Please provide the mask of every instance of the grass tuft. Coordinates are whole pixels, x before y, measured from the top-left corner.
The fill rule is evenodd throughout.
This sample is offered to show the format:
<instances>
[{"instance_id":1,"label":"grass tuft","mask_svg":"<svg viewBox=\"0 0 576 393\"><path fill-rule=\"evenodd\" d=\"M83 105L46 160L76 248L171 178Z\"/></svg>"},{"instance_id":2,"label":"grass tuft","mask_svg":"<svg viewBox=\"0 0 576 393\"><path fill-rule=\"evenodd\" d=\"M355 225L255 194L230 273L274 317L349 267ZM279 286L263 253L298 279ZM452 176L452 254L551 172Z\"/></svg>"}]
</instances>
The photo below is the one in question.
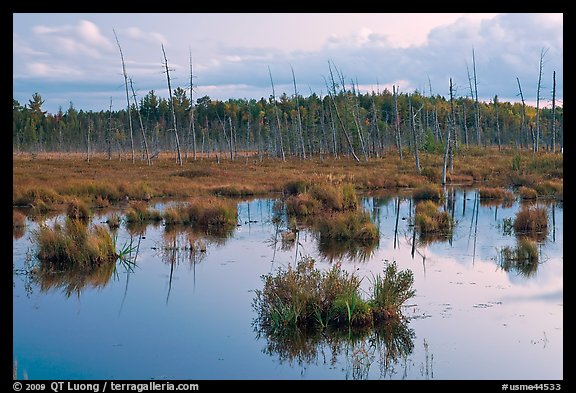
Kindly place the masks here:
<instances>
[{"instance_id":1,"label":"grass tuft","mask_svg":"<svg viewBox=\"0 0 576 393\"><path fill-rule=\"evenodd\" d=\"M353 273L349 273L341 268L340 264L336 264L326 271L321 271L315 267L315 261L310 257L301 259L295 267L289 265L287 269L280 267L275 274L271 273L261 276L265 287L261 290L257 290L253 305L258 315L257 322L260 326L268 329L273 333L287 332L291 328L318 328L325 329L329 327L370 327L374 325L375 320L396 319L400 318L400 305L416 292L412 289L413 277L410 271L397 272L395 262L386 267L384 277L376 276L373 282L373 297L367 300L362 298L360 290L361 279Z\"/></svg>"},{"instance_id":2,"label":"grass tuft","mask_svg":"<svg viewBox=\"0 0 576 393\"><path fill-rule=\"evenodd\" d=\"M515 198L513 193L509 190L501 188L495 187L479 187L479 194L480 200L492 199L495 200L514 201Z\"/></svg>"},{"instance_id":3,"label":"grass tuft","mask_svg":"<svg viewBox=\"0 0 576 393\"><path fill-rule=\"evenodd\" d=\"M423 200L427 200L440 201L444 199L444 193L441 186L432 184L428 184L417 188L413 192L413 199L416 201Z\"/></svg>"},{"instance_id":4,"label":"grass tuft","mask_svg":"<svg viewBox=\"0 0 576 393\"><path fill-rule=\"evenodd\" d=\"M517 213L513 224L514 230L518 233L531 233L544 232L547 230L548 222L547 210L545 207L531 206L523 206Z\"/></svg>"},{"instance_id":5,"label":"grass tuft","mask_svg":"<svg viewBox=\"0 0 576 393\"><path fill-rule=\"evenodd\" d=\"M69 203L67 209L67 217L73 220L80 220L86 222L90 219L90 212L88 208L85 203L81 200L77 198L73 198Z\"/></svg>"},{"instance_id":6,"label":"grass tuft","mask_svg":"<svg viewBox=\"0 0 576 393\"><path fill-rule=\"evenodd\" d=\"M162 215L158 210L154 209L148 209L148 204L143 201L137 201L132 203L126 212L126 221L129 223L133 223L154 221L157 222L162 220Z\"/></svg>"},{"instance_id":7,"label":"grass tuft","mask_svg":"<svg viewBox=\"0 0 576 393\"><path fill-rule=\"evenodd\" d=\"M417 203L416 207L415 223L421 234L434 233L448 233L452 230L453 224L452 220L448 212L442 211L444 212L439 211L439 207L435 202L428 200Z\"/></svg>"},{"instance_id":8,"label":"grass tuft","mask_svg":"<svg viewBox=\"0 0 576 393\"><path fill-rule=\"evenodd\" d=\"M82 221L67 219L64 226L56 223L53 228L44 225L33 233L33 240L37 247L37 256L41 263L48 263L52 267L58 270L63 270L69 268L90 269L101 264L115 262L118 256L115 248L115 244L109 232L102 226L95 226L90 229Z\"/></svg>"}]
</instances>

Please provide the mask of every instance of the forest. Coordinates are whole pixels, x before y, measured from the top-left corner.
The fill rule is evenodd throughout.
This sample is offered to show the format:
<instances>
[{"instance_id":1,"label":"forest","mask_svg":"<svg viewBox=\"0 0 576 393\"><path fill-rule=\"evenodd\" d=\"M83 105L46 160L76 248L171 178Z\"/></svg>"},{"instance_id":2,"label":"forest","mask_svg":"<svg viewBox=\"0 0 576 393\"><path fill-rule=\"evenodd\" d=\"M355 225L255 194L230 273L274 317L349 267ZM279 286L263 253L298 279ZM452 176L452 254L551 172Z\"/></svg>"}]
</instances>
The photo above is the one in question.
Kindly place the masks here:
<instances>
[{"instance_id":1,"label":"forest","mask_svg":"<svg viewBox=\"0 0 576 393\"><path fill-rule=\"evenodd\" d=\"M540 108L525 104L523 95L521 102L502 102L496 94L489 102L478 101L471 96L452 97L452 84L449 98L417 91L411 93L401 92L394 85L392 93L387 88L377 92L361 93L353 81L347 85L337 69L335 78L332 69L328 93L322 96L315 93L303 97L297 90L295 81L293 94L271 94L268 98L215 100L206 95L193 100L190 87L176 87L169 98L160 97L153 89L139 99L132 87L128 105L111 101L109 109L96 112L76 108L72 102L66 110L60 108L57 113L47 113L42 107L44 101L40 93L34 93L26 104L13 99L13 152L85 152L88 158L95 153L104 153L109 160L127 153L133 160L153 160L163 151L177 151L181 161L209 157L234 160L244 152L251 152L261 160L268 156L283 159L287 157L314 158L349 156L358 161L381 157L386 150L395 149L402 159L402 151L407 148L413 154L419 151L442 153L450 129L450 152L461 146L491 146L505 148L558 151L563 143L563 108L553 101L551 106ZM123 105L125 109L111 110ZM470 93L475 93L471 83Z\"/></svg>"}]
</instances>

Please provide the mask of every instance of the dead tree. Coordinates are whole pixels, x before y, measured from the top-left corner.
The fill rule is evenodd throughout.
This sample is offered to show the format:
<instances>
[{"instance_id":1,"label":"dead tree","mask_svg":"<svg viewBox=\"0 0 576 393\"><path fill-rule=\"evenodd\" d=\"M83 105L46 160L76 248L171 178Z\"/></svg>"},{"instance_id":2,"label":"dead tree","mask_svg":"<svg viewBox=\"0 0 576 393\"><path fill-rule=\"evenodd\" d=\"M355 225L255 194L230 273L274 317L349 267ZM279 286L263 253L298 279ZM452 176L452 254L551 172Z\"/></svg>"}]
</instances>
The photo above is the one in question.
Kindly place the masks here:
<instances>
[{"instance_id":1,"label":"dead tree","mask_svg":"<svg viewBox=\"0 0 576 393\"><path fill-rule=\"evenodd\" d=\"M332 90L328 85L327 81L325 79L326 86L334 108L334 111L347 141L349 148L351 154L356 162L360 162L360 160L355 153L353 145L349 135L340 115L335 99L336 89L336 84L334 80L332 70L329 62L329 66L330 74L332 85Z\"/></svg>"},{"instance_id":2,"label":"dead tree","mask_svg":"<svg viewBox=\"0 0 576 393\"><path fill-rule=\"evenodd\" d=\"M182 160L179 140L178 135L176 117L173 99L172 96L171 83L169 73L169 69L164 47L162 43L162 49L164 57L164 61L165 71L167 77L167 81L169 93L170 104L172 113L173 121L173 125L175 134L175 138L177 147L177 162L181 165L183 164Z\"/></svg>"},{"instance_id":3,"label":"dead tree","mask_svg":"<svg viewBox=\"0 0 576 393\"><path fill-rule=\"evenodd\" d=\"M396 138L396 142L399 153L400 160L402 160L403 156L402 155L402 147L400 129L400 119L398 107L398 89L393 85L394 104L395 106L395 122Z\"/></svg>"},{"instance_id":4,"label":"dead tree","mask_svg":"<svg viewBox=\"0 0 576 393\"><path fill-rule=\"evenodd\" d=\"M111 138L112 126L112 96L110 99L109 115L107 132L106 133L106 140L107 148L108 160L111 160L112 157L111 152L111 148L112 142Z\"/></svg>"},{"instance_id":5,"label":"dead tree","mask_svg":"<svg viewBox=\"0 0 576 393\"><path fill-rule=\"evenodd\" d=\"M519 94L521 98L522 104L522 110L521 131L521 135L525 127L526 112L525 109L525 103L522 91L520 82L518 77L517 76L517 81L519 89ZM532 150L536 149L535 148L535 141L534 134L532 130L532 127L530 127L532 140Z\"/></svg>"},{"instance_id":6,"label":"dead tree","mask_svg":"<svg viewBox=\"0 0 576 393\"><path fill-rule=\"evenodd\" d=\"M137 110L143 141L146 156L147 164L147 165L151 165L151 161L150 159L147 141L145 130L143 124L141 113L139 109L138 108L138 104L135 92L133 87L133 83L131 77L130 80L130 84L134 102L134 104Z\"/></svg>"},{"instance_id":7,"label":"dead tree","mask_svg":"<svg viewBox=\"0 0 576 393\"><path fill-rule=\"evenodd\" d=\"M411 127L413 142L413 147L414 155L415 159L416 169L419 175L421 173L421 169L420 165L418 147L417 139L415 122L415 118L422 109L423 105L420 108L416 113L414 113L411 98L409 95L409 107L411 123Z\"/></svg>"},{"instance_id":8,"label":"dead tree","mask_svg":"<svg viewBox=\"0 0 576 393\"><path fill-rule=\"evenodd\" d=\"M446 183L446 175L447 163L448 155L450 147L450 137L451 129L453 125L454 119L452 118L448 125L447 129L447 133L446 144L443 162L442 181L442 185L443 187ZM450 99L452 107L452 111L453 109L453 93L452 78L450 78Z\"/></svg>"},{"instance_id":9,"label":"dead tree","mask_svg":"<svg viewBox=\"0 0 576 393\"><path fill-rule=\"evenodd\" d=\"M498 149L501 150L501 138L499 124L499 106L498 97L496 94L494 98L495 114L495 118L497 135Z\"/></svg>"},{"instance_id":10,"label":"dead tree","mask_svg":"<svg viewBox=\"0 0 576 393\"><path fill-rule=\"evenodd\" d=\"M190 114L189 135L190 137L190 130L192 134L193 156L194 161L198 160L197 159L197 149L196 142L195 127L194 110L195 108L193 98L193 72L192 55L190 49L190 105L191 103ZM187 150L188 153L188 147Z\"/></svg>"},{"instance_id":11,"label":"dead tree","mask_svg":"<svg viewBox=\"0 0 576 393\"><path fill-rule=\"evenodd\" d=\"M298 125L300 141L301 142L302 154L303 159L306 159L306 153L302 127L301 118L301 117L298 94L296 84L294 71L292 65L291 68L293 78L294 90L294 91L296 99L296 103L298 120Z\"/></svg>"},{"instance_id":12,"label":"dead tree","mask_svg":"<svg viewBox=\"0 0 576 393\"><path fill-rule=\"evenodd\" d=\"M556 107L555 103L556 89L556 84L555 71L553 71L553 80L552 101L552 128L551 126L552 134L552 149L553 153L555 153L556 141Z\"/></svg>"},{"instance_id":13,"label":"dead tree","mask_svg":"<svg viewBox=\"0 0 576 393\"><path fill-rule=\"evenodd\" d=\"M477 143L480 147L481 144L480 122L479 103L478 98L477 79L475 63L475 53L473 48L473 70L474 88L475 104L476 114L475 118L476 122L477 142Z\"/></svg>"},{"instance_id":14,"label":"dead tree","mask_svg":"<svg viewBox=\"0 0 576 393\"><path fill-rule=\"evenodd\" d=\"M123 57L123 53L117 36L114 29L113 30L115 37L119 50L121 58L123 73L124 78L125 82L125 87L127 106L127 111L129 122L130 137L131 147L132 162L135 163L134 150L133 131L133 127L131 117L130 103L128 89L128 79L126 71L125 64Z\"/></svg>"},{"instance_id":15,"label":"dead tree","mask_svg":"<svg viewBox=\"0 0 576 393\"><path fill-rule=\"evenodd\" d=\"M541 81L542 74L543 68L543 61L548 49L542 49L540 56L539 69L539 73L537 90L536 111L536 134L535 151L538 152L539 148L540 131L539 116L540 113L539 108L540 97Z\"/></svg>"},{"instance_id":16,"label":"dead tree","mask_svg":"<svg viewBox=\"0 0 576 393\"><path fill-rule=\"evenodd\" d=\"M269 66L268 68L272 87L272 92L274 107L275 114L277 122L278 131L279 145L280 147L282 160L285 161L285 155L282 138L281 125L278 113L277 103L276 102L275 92L271 71Z\"/></svg>"}]
</instances>

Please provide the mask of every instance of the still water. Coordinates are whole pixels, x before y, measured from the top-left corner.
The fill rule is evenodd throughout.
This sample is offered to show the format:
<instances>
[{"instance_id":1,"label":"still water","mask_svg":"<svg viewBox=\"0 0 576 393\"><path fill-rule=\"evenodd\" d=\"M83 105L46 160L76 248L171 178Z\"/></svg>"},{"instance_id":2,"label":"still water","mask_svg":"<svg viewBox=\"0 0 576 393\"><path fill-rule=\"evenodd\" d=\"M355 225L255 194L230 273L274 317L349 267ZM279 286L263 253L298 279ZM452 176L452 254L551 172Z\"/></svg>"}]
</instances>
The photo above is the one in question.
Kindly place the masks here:
<instances>
[{"instance_id":1,"label":"still water","mask_svg":"<svg viewBox=\"0 0 576 393\"><path fill-rule=\"evenodd\" d=\"M21 272L34 249L31 233L39 223L27 219L26 231L13 237L13 366L18 379L258 379L315 379L562 380L563 376L563 205L557 202L541 203L548 211L548 231L538 240L539 260L537 268L527 270L501 265L500 249L515 246L518 239L506 229L505 220L514 218L521 204L484 204L478 202L476 189L450 191L447 206L456 223L452 238L423 239L413 230L414 202L406 196L364 196L363 204L380 230L380 244L371 250L331 249L318 245L316 233L302 227L295 242L282 241L288 220L274 220L274 199L259 199L238 202L239 225L225 236L207 238L183 228L168 231L162 224L133 228L122 224L116 233L118 245L133 244L136 266L121 265L89 276L31 279ZM302 256L313 256L322 270L340 262L343 269L363 277L363 287L391 261L396 261L399 270L412 269L416 296L408 300L402 309L407 321L391 333L308 337L301 336L284 340L259 334L255 330L254 290L263 288L261 276L293 263ZM94 216L93 223L106 221L106 214ZM154 207L163 209L167 202L158 202ZM45 220L49 225L62 216Z\"/></svg>"}]
</instances>

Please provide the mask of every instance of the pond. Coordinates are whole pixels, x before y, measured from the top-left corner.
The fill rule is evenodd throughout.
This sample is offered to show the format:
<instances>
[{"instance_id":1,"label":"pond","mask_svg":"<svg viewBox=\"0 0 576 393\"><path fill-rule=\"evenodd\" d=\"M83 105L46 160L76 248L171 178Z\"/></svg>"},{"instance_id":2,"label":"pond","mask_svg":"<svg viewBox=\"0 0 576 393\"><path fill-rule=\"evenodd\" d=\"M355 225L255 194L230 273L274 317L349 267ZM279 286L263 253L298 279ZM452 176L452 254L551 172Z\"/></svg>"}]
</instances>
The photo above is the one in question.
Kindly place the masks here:
<instances>
[{"instance_id":1,"label":"pond","mask_svg":"<svg viewBox=\"0 0 576 393\"><path fill-rule=\"evenodd\" d=\"M31 276L24 273L33 253L32 231L39 226L37 220L26 219L26 230L13 236L13 350L14 372L18 379L148 379L161 380L244 379L267 380L281 379L534 380L563 380L563 203L538 201L548 212L548 232L538 237L538 263L528 268L502 263L501 249L515 246L518 240L506 225L521 207L521 203L486 204L479 201L476 189L449 190L446 205L456 223L450 238L423 238L413 230L414 200L404 195L364 196L361 202L381 231L377 247L358 249L319 244L313 230L301 227L294 241L286 241L287 220L275 209L275 199L257 199L238 202L238 226L225 235L207 237L184 228L168 228L162 224L134 227L122 223L115 233L118 245L131 245L136 265L121 264L86 275ZM259 333L255 326L254 291L263 287L262 277L307 256L315 258L318 269L327 269L337 263L347 271L363 277L362 286L368 288L371 278L382 272L387 263L395 261L399 270L412 270L416 295L403 305L404 322L376 331L331 333L274 337ZM93 223L105 222L106 214L94 216ZM46 219L47 225L64 219L60 216ZM152 203L162 211L168 202Z\"/></svg>"}]
</instances>

